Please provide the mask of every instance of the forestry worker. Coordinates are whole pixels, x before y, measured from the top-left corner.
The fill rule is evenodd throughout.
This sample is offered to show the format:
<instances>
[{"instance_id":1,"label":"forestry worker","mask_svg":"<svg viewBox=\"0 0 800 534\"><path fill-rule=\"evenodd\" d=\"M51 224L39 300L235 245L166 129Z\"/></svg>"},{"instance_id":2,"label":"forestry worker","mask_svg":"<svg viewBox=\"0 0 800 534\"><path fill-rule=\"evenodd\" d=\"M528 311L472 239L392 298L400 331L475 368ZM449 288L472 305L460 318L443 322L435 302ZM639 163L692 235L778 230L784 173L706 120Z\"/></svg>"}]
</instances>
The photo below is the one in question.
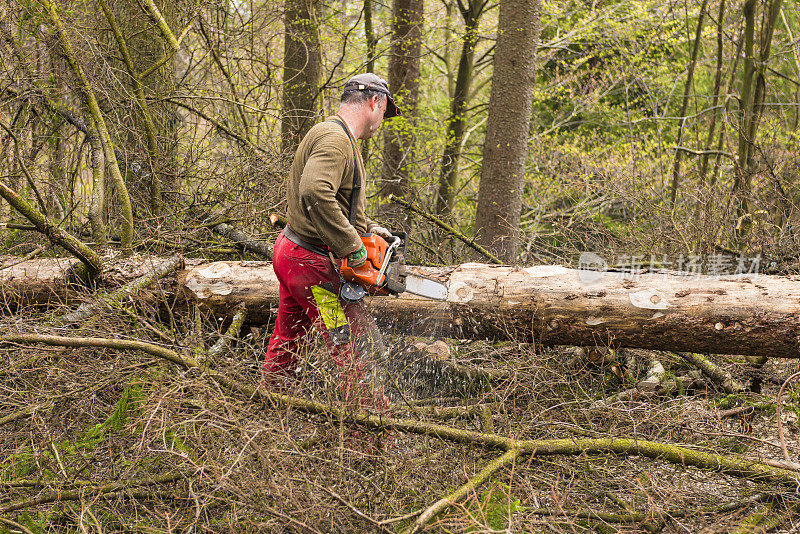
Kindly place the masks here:
<instances>
[{"instance_id":1,"label":"forestry worker","mask_svg":"<svg viewBox=\"0 0 800 534\"><path fill-rule=\"evenodd\" d=\"M299 362L298 349L302 337L313 326L321 332L342 375L343 396L346 402L360 403L363 408L383 409L387 406L383 395L376 401L364 385L359 351L364 348L363 340L376 332L374 324L361 301L347 302L340 297L341 280L338 267L346 256L350 265L357 267L365 263L367 254L359 236L370 232L388 238L391 232L366 218L365 171L357 141L373 137L384 119L400 115L385 80L372 73L355 75L345 84L338 113L312 128L298 146L287 182L287 225L276 240L273 256L273 267L280 284L278 314L263 365L262 385L267 388L284 389L295 381Z\"/></svg>"}]
</instances>

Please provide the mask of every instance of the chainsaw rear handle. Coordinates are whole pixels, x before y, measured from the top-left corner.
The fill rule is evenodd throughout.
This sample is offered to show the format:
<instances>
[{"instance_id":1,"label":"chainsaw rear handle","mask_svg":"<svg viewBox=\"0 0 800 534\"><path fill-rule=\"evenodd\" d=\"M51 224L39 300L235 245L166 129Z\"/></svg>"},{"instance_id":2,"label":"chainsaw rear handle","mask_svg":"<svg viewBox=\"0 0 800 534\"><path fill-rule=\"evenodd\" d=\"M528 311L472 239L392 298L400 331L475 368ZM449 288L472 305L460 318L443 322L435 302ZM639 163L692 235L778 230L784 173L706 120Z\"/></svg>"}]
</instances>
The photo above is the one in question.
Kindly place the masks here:
<instances>
[{"instance_id":1,"label":"chainsaw rear handle","mask_svg":"<svg viewBox=\"0 0 800 534\"><path fill-rule=\"evenodd\" d=\"M370 295L387 295L392 293L386 286L386 273L390 262L399 257L400 247L405 248L405 241L400 235L394 235L390 238L391 244L381 237L374 234L360 236L367 253L366 262L358 267L350 267L347 256L343 259L340 269L341 275L346 281L355 282L362 286Z\"/></svg>"}]
</instances>

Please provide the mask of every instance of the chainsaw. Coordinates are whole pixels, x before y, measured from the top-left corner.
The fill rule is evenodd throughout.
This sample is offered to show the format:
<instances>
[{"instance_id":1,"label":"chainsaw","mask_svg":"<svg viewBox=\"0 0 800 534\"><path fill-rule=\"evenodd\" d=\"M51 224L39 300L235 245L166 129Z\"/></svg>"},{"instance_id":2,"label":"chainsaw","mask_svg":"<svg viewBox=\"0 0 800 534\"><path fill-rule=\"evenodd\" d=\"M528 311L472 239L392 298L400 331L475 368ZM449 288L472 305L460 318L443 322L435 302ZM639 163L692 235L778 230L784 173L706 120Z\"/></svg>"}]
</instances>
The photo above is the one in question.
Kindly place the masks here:
<instances>
[{"instance_id":1,"label":"chainsaw","mask_svg":"<svg viewBox=\"0 0 800 534\"><path fill-rule=\"evenodd\" d=\"M405 264L406 233L399 232L386 239L374 234L360 236L367 253L365 265L357 267L350 267L347 257L343 261L340 268L341 275L347 283L343 285L341 295L347 301L358 301L366 295L396 295L407 292L435 300L446 300L448 291L445 285L435 280L408 271Z\"/></svg>"}]
</instances>

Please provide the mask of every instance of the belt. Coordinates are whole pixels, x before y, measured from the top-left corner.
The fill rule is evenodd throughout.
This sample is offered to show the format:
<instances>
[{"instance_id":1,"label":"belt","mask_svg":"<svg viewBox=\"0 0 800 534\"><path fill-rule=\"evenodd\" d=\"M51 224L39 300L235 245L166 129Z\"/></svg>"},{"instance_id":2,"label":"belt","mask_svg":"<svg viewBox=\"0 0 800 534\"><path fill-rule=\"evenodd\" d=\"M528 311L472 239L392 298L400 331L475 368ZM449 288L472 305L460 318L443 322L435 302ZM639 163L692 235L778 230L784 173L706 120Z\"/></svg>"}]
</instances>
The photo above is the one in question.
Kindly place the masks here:
<instances>
[{"instance_id":1,"label":"belt","mask_svg":"<svg viewBox=\"0 0 800 534\"><path fill-rule=\"evenodd\" d=\"M301 238L287 226L283 229L283 233L286 238L293 243L309 251L323 256L327 258L329 257L329 252L321 247L308 242Z\"/></svg>"}]
</instances>

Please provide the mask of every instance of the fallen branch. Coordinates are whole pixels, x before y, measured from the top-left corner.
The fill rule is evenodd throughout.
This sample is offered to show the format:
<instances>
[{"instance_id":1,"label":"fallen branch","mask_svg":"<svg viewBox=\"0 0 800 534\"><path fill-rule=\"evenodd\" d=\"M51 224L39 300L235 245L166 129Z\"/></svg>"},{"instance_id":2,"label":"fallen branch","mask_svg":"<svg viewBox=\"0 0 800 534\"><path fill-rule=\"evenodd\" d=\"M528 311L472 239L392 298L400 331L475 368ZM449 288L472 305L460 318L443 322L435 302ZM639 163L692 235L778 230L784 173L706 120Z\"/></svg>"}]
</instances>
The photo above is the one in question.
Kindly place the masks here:
<instances>
[{"instance_id":1,"label":"fallen branch","mask_svg":"<svg viewBox=\"0 0 800 534\"><path fill-rule=\"evenodd\" d=\"M577 510L561 508L557 509L539 508L527 510L531 514L543 516L561 516L565 515L576 518L597 519L609 523L639 523L652 518L652 513L636 512L631 512L624 514L604 512L589 510ZM680 518L701 515L708 516L736 511L771 498L772 494L760 493L751 497L720 505L696 509L678 509L657 513L662 517Z\"/></svg>"},{"instance_id":2,"label":"fallen branch","mask_svg":"<svg viewBox=\"0 0 800 534\"><path fill-rule=\"evenodd\" d=\"M103 307L112 307L120 304L131 296L146 288L175 271L183 266L183 259L181 255L175 255L167 261L157 266L150 272L125 285L109 295L96 295L94 302L82 304L75 310L50 321L53 326L61 326L85 320L95 314L97 310Z\"/></svg>"},{"instance_id":3,"label":"fallen branch","mask_svg":"<svg viewBox=\"0 0 800 534\"><path fill-rule=\"evenodd\" d=\"M7 229L11 230L34 231L38 232L40 230L35 226L31 225L27 225L10 222L0 222L0 230Z\"/></svg>"},{"instance_id":4,"label":"fallen branch","mask_svg":"<svg viewBox=\"0 0 800 534\"><path fill-rule=\"evenodd\" d=\"M286 227L287 222L285 217L277 213L271 213L269 217L270 223L276 228L282 229Z\"/></svg>"},{"instance_id":5,"label":"fallen branch","mask_svg":"<svg viewBox=\"0 0 800 534\"><path fill-rule=\"evenodd\" d=\"M89 494L100 495L122 492L137 487L163 484L176 481L187 477L190 473L182 472L174 472L163 475L125 481L120 481L102 485L92 489L83 488L78 490L55 490L41 494L35 497L25 499L0 506L0 514L49 503L73 500L80 500Z\"/></svg>"},{"instance_id":6,"label":"fallen branch","mask_svg":"<svg viewBox=\"0 0 800 534\"><path fill-rule=\"evenodd\" d=\"M697 376L688 375L677 377L668 380L664 380L654 389L648 387L640 388L638 383L636 387L624 390L620 392L594 402L590 405L590 409L594 410L606 408L617 402L622 402L635 400L642 397L658 395L667 396L675 395L693 385L698 381L700 374L698 371L693 371Z\"/></svg>"},{"instance_id":7,"label":"fallen branch","mask_svg":"<svg viewBox=\"0 0 800 534\"><path fill-rule=\"evenodd\" d=\"M412 534L418 532L446 509L461 500L467 495L473 492L495 473L501 469L514 462L520 455L522 451L517 448L511 448L500 457L490 462L476 475L455 491L433 504L424 511L415 522L412 528L404 532Z\"/></svg>"},{"instance_id":8,"label":"fallen branch","mask_svg":"<svg viewBox=\"0 0 800 534\"><path fill-rule=\"evenodd\" d=\"M6 518L0 517L0 522L16 529L25 534L34 534L33 532L24 526L11 520Z\"/></svg>"},{"instance_id":9,"label":"fallen branch","mask_svg":"<svg viewBox=\"0 0 800 534\"><path fill-rule=\"evenodd\" d=\"M211 231L233 242L242 250L248 251L266 258L272 260L273 253L272 248L268 245L235 228L224 222L215 223L211 215L202 211L196 205L192 205L188 208L194 215L204 223L210 223L208 225Z\"/></svg>"},{"instance_id":10,"label":"fallen branch","mask_svg":"<svg viewBox=\"0 0 800 534\"><path fill-rule=\"evenodd\" d=\"M44 215L39 212L28 202L0 181L0 195L13 207L24 216L42 233L54 244L60 246L78 258L85 266L90 277L94 279L99 276L103 269L103 263L99 255L86 245L53 223Z\"/></svg>"},{"instance_id":11,"label":"fallen branch","mask_svg":"<svg viewBox=\"0 0 800 534\"><path fill-rule=\"evenodd\" d=\"M731 534L752 534L769 532L781 525L791 517L797 508L797 506L791 506L783 510L776 510L777 506L774 502L769 502L764 504L761 508L745 518Z\"/></svg>"},{"instance_id":12,"label":"fallen branch","mask_svg":"<svg viewBox=\"0 0 800 534\"><path fill-rule=\"evenodd\" d=\"M254 401L267 401L308 413L323 415L332 420L356 424L375 430L391 429L404 432L426 435L453 442L470 444L507 451L517 449L519 454L538 456L604 453L645 457L698 468L759 482L772 483L794 488L800 487L800 477L789 470L770 466L760 461L735 458L699 451L680 446L645 440L621 438L518 440L501 435L471 431L426 422L357 413L304 399L249 387L222 373L211 369L186 355L180 355L171 349L140 341L117 339L68 337L32 334L12 334L0 336L0 345L7 343L32 344L41 343L58 346L81 347L97 347L121 350L139 350L172 362L184 368L197 368L224 387Z\"/></svg>"},{"instance_id":13,"label":"fallen branch","mask_svg":"<svg viewBox=\"0 0 800 534\"><path fill-rule=\"evenodd\" d=\"M781 447L785 461L790 463L794 463L789 456L786 442L783 430L782 417L782 400L784 391L789 382L798 376L800 376L800 372L796 372L787 378L782 385L779 391L776 404L776 413L778 432Z\"/></svg>"},{"instance_id":14,"label":"fallen branch","mask_svg":"<svg viewBox=\"0 0 800 534\"><path fill-rule=\"evenodd\" d=\"M34 250L18 260L11 263L7 265L0 265L0 270L2 270L10 268L25 262L29 260L34 258L39 255L44 251L44 246L37 246Z\"/></svg>"},{"instance_id":15,"label":"fallen branch","mask_svg":"<svg viewBox=\"0 0 800 534\"><path fill-rule=\"evenodd\" d=\"M697 353L685 352L678 352L677 354L686 361L700 369L704 375L710 379L726 393L733 394L742 392L745 388L734 380L730 374L719 367L709 359Z\"/></svg>"},{"instance_id":16,"label":"fallen branch","mask_svg":"<svg viewBox=\"0 0 800 534\"><path fill-rule=\"evenodd\" d=\"M497 265L503 265L504 263L490 252L467 237L463 234L434 215L428 213L416 207L411 203L401 198L390 195L389 200L424 217L432 222L449 234L461 241L466 245L479 253L489 260L490 263Z\"/></svg>"},{"instance_id":17,"label":"fallen branch","mask_svg":"<svg viewBox=\"0 0 800 534\"><path fill-rule=\"evenodd\" d=\"M232 339L238 337L242 326L246 317L246 306L240 304L227 331L226 331L208 351L207 357L212 360L219 356L229 348Z\"/></svg>"}]
</instances>

